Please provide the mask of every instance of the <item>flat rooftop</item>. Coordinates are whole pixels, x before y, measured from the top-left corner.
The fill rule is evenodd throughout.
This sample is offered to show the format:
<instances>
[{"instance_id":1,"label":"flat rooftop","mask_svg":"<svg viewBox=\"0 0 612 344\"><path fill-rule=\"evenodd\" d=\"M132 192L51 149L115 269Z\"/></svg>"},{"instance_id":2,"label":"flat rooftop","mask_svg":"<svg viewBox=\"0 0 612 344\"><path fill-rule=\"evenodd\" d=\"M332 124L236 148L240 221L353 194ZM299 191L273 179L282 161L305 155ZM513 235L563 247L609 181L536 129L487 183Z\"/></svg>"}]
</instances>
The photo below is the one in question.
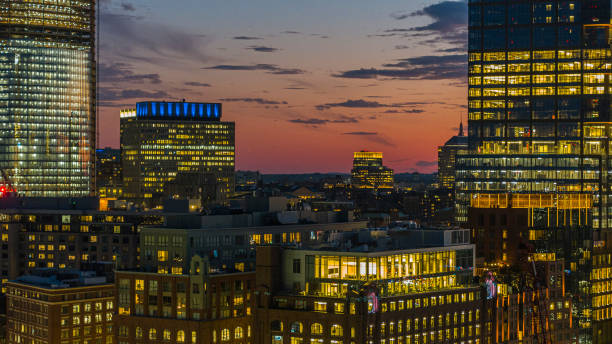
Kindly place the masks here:
<instances>
[{"instance_id":1,"label":"flat rooftop","mask_svg":"<svg viewBox=\"0 0 612 344\"><path fill-rule=\"evenodd\" d=\"M82 271L70 269L41 268L34 270L31 274L20 276L10 282L48 289L61 289L93 286L109 284L105 276L99 276L93 271Z\"/></svg>"}]
</instances>

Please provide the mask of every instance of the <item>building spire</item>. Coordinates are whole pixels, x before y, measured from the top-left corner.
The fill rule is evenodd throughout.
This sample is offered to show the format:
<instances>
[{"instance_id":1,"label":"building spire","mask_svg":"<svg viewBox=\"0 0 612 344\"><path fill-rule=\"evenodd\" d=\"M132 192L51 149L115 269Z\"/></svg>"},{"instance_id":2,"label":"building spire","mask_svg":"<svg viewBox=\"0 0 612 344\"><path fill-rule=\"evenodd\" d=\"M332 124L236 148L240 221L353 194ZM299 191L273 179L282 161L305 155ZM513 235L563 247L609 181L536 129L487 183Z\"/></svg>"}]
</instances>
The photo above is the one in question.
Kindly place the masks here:
<instances>
[{"instance_id":1,"label":"building spire","mask_svg":"<svg viewBox=\"0 0 612 344\"><path fill-rule=\"evenodd\" d=\"M459 128L459 135L457 136L464 136L464 133L463 124L462 120L461 120Z\"/></svg>"}]
</instances>

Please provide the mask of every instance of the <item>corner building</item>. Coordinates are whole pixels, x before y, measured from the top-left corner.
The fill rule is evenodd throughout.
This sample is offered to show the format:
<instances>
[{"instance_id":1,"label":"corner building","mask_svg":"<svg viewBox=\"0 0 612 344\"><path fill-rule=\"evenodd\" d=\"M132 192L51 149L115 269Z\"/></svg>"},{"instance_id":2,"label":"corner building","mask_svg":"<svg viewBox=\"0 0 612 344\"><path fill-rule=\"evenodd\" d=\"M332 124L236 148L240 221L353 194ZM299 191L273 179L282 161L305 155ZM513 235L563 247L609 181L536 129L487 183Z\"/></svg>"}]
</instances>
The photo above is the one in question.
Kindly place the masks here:
<instances>
[{"instance_id":1,"label":"corner building","mask_svg":"<svg viewBox=\"0 0 612 344\"><path fill-rule=\"evenodd\" d=\"M609 170L610 102L610 72L612 65L610 58L610 1L596 0L574 1L489 1L469 0L469 7L468 101L469 111L468 155L458 158L457 176L458 222L467 222L467 208L475 205L494 208L518 205L528 211L530 230L529 238L538 253L555 253L558 258L564 259L571 278L568 290L574 297L574 315L581 328L580 342L599 342L610 329L610 319L593 318L589 288L591 279L593 243L612 225L608 179ZM551 214L579 214L592 199L592 221L587 231L582 228L585 219L569 216L549 221ZM572 278L579 270L585 278ZM604 293L611 297L609 287Z\"/></svg>"},{"instance_id":2,"label":"corner building","mask_svg":"<svg viewBox=\"0 0 612 344\"><path fill-rule=\"evenodd\" d=\"M10 177L17 192L23 196L64 197L90 196L94 193L95 133L96 123L95 106L95 0L60 1L56 0L0 0L0 166Z\"/></svg>"},{"instance_id":3,"label":"corner building","mask_svg":"<svg viewBox=\"0 0 612 344\"><path fill-rule=\"evenodd\" d=\"M137 104L136 109L121 111L121 142L124 190L124 196L129 199L141 201L150 206L159 205L161 199L177 195L183 198L198 198L193 193L193 189L199 189L201 201L224 201L230 193L234 192L235 184L235 122L221 122L222 110L221 104L213 103L160 102L145 102ZM173 194L168 193L170 184L172 186Z\"/></svg>"}]
</instances>

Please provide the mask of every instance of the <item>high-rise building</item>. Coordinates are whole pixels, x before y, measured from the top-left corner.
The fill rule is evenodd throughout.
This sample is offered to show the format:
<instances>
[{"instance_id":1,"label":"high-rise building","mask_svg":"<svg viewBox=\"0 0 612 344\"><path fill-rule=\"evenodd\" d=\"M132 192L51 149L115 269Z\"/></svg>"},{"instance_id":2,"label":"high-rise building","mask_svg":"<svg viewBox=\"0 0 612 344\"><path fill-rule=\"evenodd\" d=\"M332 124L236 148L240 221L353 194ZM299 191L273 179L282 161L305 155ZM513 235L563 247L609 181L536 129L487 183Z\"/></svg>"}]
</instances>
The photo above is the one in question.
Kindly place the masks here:
<instances>
[{"instance_id":1,"label":"high-rise building","mask_svg":"<svg viewBox=\"0 0 612 344\"><path fill-rule=\"evenodd\" d=\"M69 197L94 195L94 163L96 118L95 113L95 0L78 0L68 1L46 0L31 1L25 0L1 0L0 8L0 166L7 174L17 192L24 196Z\"/></svg>"},{"instance_id":2,"label":"high-rise building","mask_svg":"<svg viewBox=\"0 0 612 344\"><path fill-rule=\"evenodd\" d=\"M438 178L439 188L449 190L454 190L455 186L455 177L456 169L455 164L457 155L466 154L467 152L468 141L466 135L464 137L463 124L461 122L458 135L454 136L443 145L438 148Z\"/></svg>"},{"instance_id":3,"label":"high-rise building","mask_svg":"<svg viewBox=\"0 0 612 344\"><path fill-rule=\"evenodd\" d=\"M592 255L603 234L612 224L612 199L609 184L609 138L612 128L610 124L610 71L612 67L610 37L611 4L609 0L563 1L504 1L492 3L477 0L469 2L468 90L468 154L457 159L457 221L467 223L468 207L524 209L527 217L523 227L528 228L528 239L538 253L554 253L558 259L563 259L567 273L567 289L574 298L572 316L581 329L580 340L599 342L612 335L612 287L598 283L596 288L589 287L601 269L609 269L610 260L598 261Z\"/></svg>"},{"instance_id":4,"label":"high-rise building","mask_svg":"<svg viewBox=\"0 0 612 344\"><path fill-rule=\"evenodd\" d=\"M121 111L121 148L125 199L144 201L147 206L159 205L161 199L170 197L193 198L193 189L198 192L203 201L223 202L235 188L235 122L221 122L221 104L215 103L163 102L144 102L136 104L136 109ZM167 186L172 184L171 190L179 194L169 194ZM211 179L217 181L212 184ZM182 185L176 184L182 181Z\"/></svg>"},{"instance_id":5,"label":"high-rise building","mask_svg":"<svg viewBox=\"0 0 612 344\"><path fill-rule=\"evenodd\" d=\"M22 276L8 283L7 302L7 339L9 344L28 343L53 344L76 343L100 343L111 344L116 343L114 334L113 319L115 311L115 287L103 276L99 276L92 272L50 269L39 269L28 275Z\"/></svg>"},{"instance_id":6,"label":"high-rise building","mask_svg":"<svg viewBox=\"0 0 612 344\"><path fill-rule=\"evenodd\" d=\"M357 189L369 189L377 192L380 191L389 191L393 189L394 185L394 177L393 170L384 166L383 165L383 152L375 152L361 151L354 153L353 167L351 172L352 176L352 186Z\"/></svg>"}]
</instances>

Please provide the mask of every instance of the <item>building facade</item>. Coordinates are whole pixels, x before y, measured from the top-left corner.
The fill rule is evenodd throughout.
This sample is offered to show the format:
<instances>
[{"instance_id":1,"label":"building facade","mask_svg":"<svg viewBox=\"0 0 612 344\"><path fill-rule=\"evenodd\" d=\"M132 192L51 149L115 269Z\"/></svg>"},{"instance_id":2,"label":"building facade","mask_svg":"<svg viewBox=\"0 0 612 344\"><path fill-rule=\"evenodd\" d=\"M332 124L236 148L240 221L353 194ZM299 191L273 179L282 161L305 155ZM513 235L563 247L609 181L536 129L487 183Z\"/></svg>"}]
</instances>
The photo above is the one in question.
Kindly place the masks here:
<instances>
[{"instance_id":1,"label":"building facade","mask_svg":"<svg viewBox=\"0 0 612 344\"><path fill-rule=\"evenodd\" d=\"M0 7L0 113L0 166L10 178L13 186L20 195L41 197L74 197L91 196L94 192L94 175L96 119L95 112L95 70L95 14L96 0L57 1L53 0L30 1L24 0L2 0Z\"/></svg>"},{"instance_id":2,"label":"building facade","mask_svg":"<svg viewBox=\"0 0 612 344\"><path fill-rule=\"evenodd\" d=\"M221 104L176 102L145 102L136 104L136 109L121 111L121 147L124 188L124 196L129 199L144 201L148 206L159 205L159 199L183 195L172 195L167 193L167 184L173 183L172 189L181 192L181 185L176 185L176 181L183 181L182 185L186 191L193 194L194 183L202 182L202 185L195 185L202 197L209 198L212 194L217 202L223 202L235 187L235 124L231 122L221 122ZM213 176L217 183L211 183L207 175Z\"/></svg>"},{"instance_id":3,"label":"building facade","mask_svg":"<svg viewBox=\"0 0 612 344\"><path fill-rule=\"evenodd\" d=\"M123 268L135 268L139 263L139 226L160 224L164 221L161 214L121 211L98 211L97 199L76 199L74 205L66 200L63 205L57 200L22 199L21 209L17 209L14 205L0 203L0 277L2 284L2 294L6 291L4 283L30 272L38 268L81 269L83 264L104 263ZM10 203L11 199L3 199L3 203Z\"/></svg>"},{"instance_id":4,"label":"building facade","mask_svg":"<svg viewBox=\"0 0 612 344\"><path fill-rule=\"evenodd\" d=\"M335 237L335 243L309 245L305 248L276 245L261 245L257 247L256 270L248 272L226 272L214 267L208 257L188 252L186 256L162 253L177 263L187 262L186 269L151 271L145 266L136 270L118 271L116 275L116 305L115 328L118 343L257 343L265 344L326 343L410 344L425 343L511 343L540 344L543 338L551 338L547 343L576 343L577 326L572 323L570 297L565 293L564 262L546 261L547 256L539 256L535 265L542 282L537 289L518 293L501 281L478 283L475 279L475 246L470 244L469 230L424 230L345 232ZM182 239L160 238L170 246L180 246ZM199 248L202 241L187 239ZM346 240L357 240L355 245L345 245Z\"/></svg>"},{"instance_id":5,"label":"building facade","mask_svg":"<svg viewBox=\"0 0 612 344\"><path fill-rule=\"evenodd\" d=\"M394 177L393 170L384 166L383 165L383 152L373 152L361 151L354 153L353 167L351 173L352 177L351 181L353 188L360 189L368 189L376 191L391 191L394 186Z\"/></svg>"},{"instance_id":6,"label":"building facade","mask_svg":"<svg viewBox=\"0 0 612 344\"><path fill-rule=\"evenodd\" d=\"M611 326L608 320L594 320L590 289L582 286L592 283L594 242L610 226L610 190L607 177L609 168L610 102L609 72L612 68L610 46L610 1L603 0L573 1L504 1L495 3L475 0L469 3L468 84L468 154L457 158L457 221L467 223L468 207L521 208L528 212L529 239L538 253L554 253L558 259L563 259L569 272L568 291L575 296L572 313L581 330L580 342L598 341L596 333ZM592 221L578 215L592 210ZM610 297L609 287L604 292Z\"/></svg>"},{"instance_id":7,"label":"building facade","mask_svg":"<svg viewBox=\"0 0 612 344\"><path fill-rule=\"evenodd\" d=\"M115 343L113 320L115 309L114 284L106 282L105 277L96 277L95 274L76 271L66 271L50 269L36 270L33 275L23 276L7 284L7 342L11 344L32 343L47 344L94 343L111 344Z\"/></svg>"},{"instance_id":8,"label":"building facade","mask_svg":"<svg viewBox=\"0 0 612 344\"><path fill-rule=\"evenodd\" d=\"M473 245L458 245L453 247L435 247L423 249L359 252L341 251L313 251L272 247L259 247L257 253L257 306L255 315L256 343L394 343L401 344L428 343L488 343L492 317L480 286L472 285Z\"/></svg>"},{"instance_id":9,"label":"building facade","mask_svg":"<svg viewBox=\"0 0 612 344\"><path fill-rule=\"evenodd\" d=\"M97 196L105 198L117 198L121 199L123 196L123 189L122 185L123 181L122 175L121 152L119 149L105 148L96 150L96 182Z\"/></svg>"},{"instance_id":10,"label":"building facade","mask_svg":"<svg viewBox=\"0 0 612 344\"><path fill-rule=\"evenodd\" d=\"M565 281L564 262L551 260L545 255L535 256L533 267L542 281L537 287L526 289L520 292L516 290L511 286L500 283L497 287L499 293L494 299L494 322L493 343L516 343L534 344L543 343L563 343L567 344L578 343L578 332L579 326L572 321L572 299L565 289Z\"/></svg>"},{"instance_id":11,"label":"building facade","mask_svg":"<svg viewBox=\"0 0 612 344\"><path fill-rule=\"evenodd\" d=\"M177 228L150 227L142 229L140 246L141 258L141 267L147 271L165 273L185 273L189 268L189 257L196 254L207 259L210 267L217 270L234 269L240 271L255 271L256 247L260 245L278 245L293 246L317 242L322 238L327 236L332 232L354 231L365 227L366 222L349 222L347 223L312 224L242 227L206 228L191 229Z\"/></svg>"},{"instance_id":12,"label":"building facade","mask_svg":"<svg viewBox=\"0 0 612 344\"><path fill-rule=\"evenodd\" d=\"M253 343L253 291L255 284L255 273L208 274L206 260L194 255L190 261L190 269L184 274L163 274L134 271L118 271L116 277L118 313L116 317L117 344L163 342L201 344L208 343L233 343L240 344Z\"/></svg>"}]
</instances>

